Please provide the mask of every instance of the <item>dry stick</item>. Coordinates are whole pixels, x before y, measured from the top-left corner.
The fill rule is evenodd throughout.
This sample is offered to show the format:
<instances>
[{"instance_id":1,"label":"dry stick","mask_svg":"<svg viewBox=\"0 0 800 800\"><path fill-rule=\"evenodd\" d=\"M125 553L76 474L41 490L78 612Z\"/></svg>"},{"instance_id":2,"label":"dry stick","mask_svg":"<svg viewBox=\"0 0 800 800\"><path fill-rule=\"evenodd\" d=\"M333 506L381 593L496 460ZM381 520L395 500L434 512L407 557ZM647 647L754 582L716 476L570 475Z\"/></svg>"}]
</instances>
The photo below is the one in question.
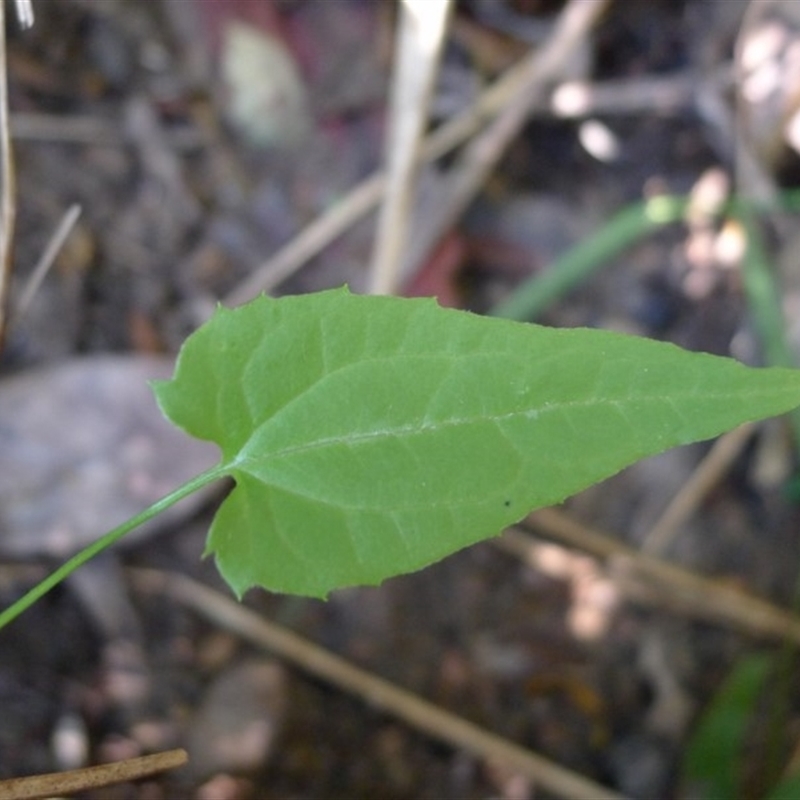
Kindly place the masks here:
<instances>
[{"instance_id":1,"label":"dry stick","mask_svg":"<svg viewBox=\"0 0 800 800\"><path fill-rule=\"evenodd\" d=\"M125 144L125 132L121 130L119 125L86 115L68 114L56 114L37 112L17 112L10 114L10 126L12 138L17 141L54 142L76 144L121 146Z\"/></svg>"},{"instance_id":2,"label":"dry stick","mask_svg":"<svg viewBox=\"0 0 800 800\"><path fill-rule=\"evenodd\" d=\"M426 228L415 231L412 248L405 269L408 275L416 269L463 213L485 182L487 177L510 144L518 135L534 107L542 101L547 90L561 74L607 5L607 0L571 0L561 13L552 34L530 63L526 79L508 100L502 112L486 131L469 144L447 177L446 195L424 218Z\"/></svg>"},{"instance_id":3,"label":"dry stick","mask_svg":"<svg viewBox=\"0 0 800 800\"><path fill-rule=\"evenodd\" d=\"M634 599L653 604L655 596L689 618L725 625L757 637L789 640L800 643L800 617L734 586L702 576L648 555L644 555L604 533L576 521L565 513L553 508L534 511L524 522L538 533L568 546L580 549L606 561L612 574L620 579L622 590ZM503 548L524 558L529 535L513 528L505 534L511 540Z\"/></svg>"},{"instance_id":4,"label":"dry stick","mask_svg":"<svg viewBox=\"0 0 800 800\"><path fill-rule=\"evenodd\" d=\"M550 793L572 800L622 800L618 794L455 715L360 668L251 611L213 590L181 575L142 569L132 569L134 584L144 590L163 592L211 621L294 664L304 671L359 697L374 707L394 715L408 724L452 746L463 748L480 758L509 767Z\"/></svg>"},{"instance_id":5,"label":"dry stick","mask_svg":"<svg viewBox=\"0 0 800 800\"><path fill-rule=\"evenodd\" d=\"M74 227L81 213L81 207L74 203L63 216L21 293L8 326L16 325L26 312L37 291L53 264L64 243Z\"/></svg>"},{"instance_id":6,"label":"dry stick","mask_svg":"<svg viewBox=\"0 0 800 800\"><path fill-rule=\"evenodd\" d=\"M695 97L698 83L703 79L693 70L682 73L665 76L648 76L610 80L600 84L589 81L570 81L560 84L553 93L547 109L548 115L563 118L583 117L594 114L628 114L642 112L662 112L690 107Z\"/></svg>"},{"instance_id":7,"label":"dry stick","mask_svg":"<svg viewBox=\"0 0 800 800\"><path fill-rule=\"evenodd\" d=\"M226 296L223 301L226 305L240 305L263 291L269 291L294 273L373 209L379 202L384 190L385 174L378 171L350 190L345 196L310 223L294 238L280 249ZM531 62L537 57L535 53L524 59L484 92L476 103L465 112L445 123L425 139L420 156L421 162L429 162L437 159L459 145L502 108L527 80ZM577 99L562 100L563 108L549 109L546 103L540 102L532 106L532 113L550 116L579 116L590 113L626 113L626 98L629 91L637 96L631 103L631 110L667 110L672 100L676 108L681 106L680 87L673 91L667 86L650 94L649 103L642 92L636 91L636 80L620 82L624 101L617 102L616 81L580 85L580 94L586 89L590 94ZM41 130L32 123L30 132L25 121L20 120L20 136L50 138L55 135L47 127ZM698 90L710 81L697 76L692 82L695 94L685 99L690 104ZM715 76L709 80L714 84L722 80Z\"/></svg>"},{"instance_id":8,"label":"dry stick","mask_svg":"<svg viewBox=\"0 0 800 800\"><path fill-rule=\"evenodd\" d=\"M16 13L19 25L23 29L27 29L32 27L34 23L34 14L32 0L15 0Z\"/></svg>"},{"instance_id":9,"label":"dry stick","mask_svg":"<svg viewBox=\"0 0 800 800\"><path fill-rule=\"evenodd\" d=\"M16 212L15 201L15 182L13 158L9 127L8 98L4 3L0 2L0 176L2 180L0 187L0 352L4 344L8 320L8 308L12 268L13 238Z\"/></svg>"},{"instance_id":10,"label":"dry stick","mask_svg":"<svg viewBox=\"0 0 800 800\"><path fill-rule=\"evenodd\" d=\"M651 555L663 554L683 524L691 517L711 490L715 487L726 474L756 429L755 424L749 423L725 434L717 440L686 482L671 500L659 518L647 533L641 545L641 551Z\"/></svg>"},{"instance_id":11,"label":"dry stick","mask_svg":"<svg viewBox=\"0 0 800 800\"><path fill-rule=\"evenodd\" d=\"M578 118L598 114L605 116L640 113L659 114L675 113L697 105L702 91L727 91L733 83L733 69L731 63L723 63L709 75L693 69L668 75L642 76L631 78L610 79L602 82L584 81L570 81L560 84L554 91L547 104L533 109L533 116L545 116L561 118Z\"/></svg>"},{"instance_id":12,"label":"dry stick","mask_svg":"<svg viewBox=\"0 0 800 800\"><path fill-rule=\"evenodd\" d=\"M395 56L396 61L391 88L389 129L386 141L387 185L379 217L370 278L370 291L375 294L394 294L399 286L399 275L411 230L409 223L412 216L420 148L428 116L431 97L453 0L402 0L401 17L397 29Z\"/></svg>"},{"instance_id":13,"label":"dry stick","mask_svg":"<svg viewBox=\"0 0 800 800\"><path fill-rule=\"evenodd\" d=\"M10 125L12 140L17 141L42 142L56 142L68 144L118 148L127 146L135 142L135 137L118 123L78 114L55 114L36 112L13 112L10 116ZM169 132L162 133L171 148L180 151L194 151L204 145L202 136L196 127L187 123L181 127L171 128Z\"/></svg>"},{"instance_id":14,"label":"dry stick","mask_svg":"<svg viewBox=\"0 0 800 800\"><path fill-rule=\"evenodd\" d=\"M288 243L224 298L223 302L228 305L238 305L251 299L260 292L270 290L293 273L377 205L384 191L385 173L377 172L356 186L342 199L306 226L300 234ZM471 107L444 123L425 139L420 154L421 161L428 162L436 160L464 142L484 124L499 113L530 84L532 75L539 69L540 55L534 52L508 71L483 93Z\"/></svg>"},{"instance_id":15,"label":"dry stick","mask_svg":"<svg viewBox=\"0 0 800 800\"><path fill-rule=\"evenodd\" d=\"M358 185L345 196L304 228L300 234L277 251L274 255L223 298L223 304L230 306L237 306L251 300L261 292L268 292L290 276L376 206L382 194L385 181L384 173L376 173Z\"/></svg>"},{"instance_id":16,"label":"dry stick","mask_svg":"<svg viewBox=\"0 0 800 800\"><path fill-rule=\"evenodd\" d=\"M0 781L0 800L35 800L39 798L58 797L83 791L136 780L184 765L189 760L186 751L182 749L176 749L159 753L125 760L108 764L68 771Z\"/></svg>"}]
</instances>

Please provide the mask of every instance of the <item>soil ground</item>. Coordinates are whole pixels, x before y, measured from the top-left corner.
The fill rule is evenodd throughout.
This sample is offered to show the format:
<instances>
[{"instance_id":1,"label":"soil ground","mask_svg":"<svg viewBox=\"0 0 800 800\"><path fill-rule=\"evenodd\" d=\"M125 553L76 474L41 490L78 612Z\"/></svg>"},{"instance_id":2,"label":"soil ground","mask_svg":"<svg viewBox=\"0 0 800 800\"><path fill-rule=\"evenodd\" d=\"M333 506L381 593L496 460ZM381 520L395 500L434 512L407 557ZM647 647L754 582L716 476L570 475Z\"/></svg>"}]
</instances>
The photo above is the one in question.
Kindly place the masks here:
<instances>
[{"instance_id":1,"label":"soil ground","mask_svg":"<svg viewBox=\"0 0 800 800\"><path fill-rule=\"evenodd\" d=\"M391 4L361 0L39 0L35 28L23 33L9 21L9 80L18 192L13 309L62 214L77 202L82 215L24 314L13 326L0 365L4 379L66 363L75 356L175 354L183 338L272 254L380 164L393 20ZM525 779L433 740L405 724L269 655L122 570L131 567L179 571L228 593L201 552L213 509L204 507L108 559L109 581L57 589L1 635L0 673L0 778L102 762L178 746L190 747L191 768L87 797L156 798L541 798L549 795ZM755 646L752 639L673 610L675 605L626 601L612 575L589 556L540 541L538 569L488 542L383 587L340 591L325 603L250 592L245 605L377 674L625 795L644 798L677 796L678 762L695 719L737 655ZM732 51L748 4L723 0L628 0L614 2L575 60L575 77L617 87L590 118L564 119L544 110L533 116L471 207L408 290L433 285L444 302L484 312L630 203L661 192L681 194L736 181L734 159L743 123L734 116ZM678 343L683 346L763 363L736 260L725 255L725 226L715 220L663 228L546 309L541 321L551 325L609 327ZM786 603L798 562L797 511L784 490L788 468L781 426L767 426L743 449L730 470L674 537L666 555L684 566ZM459 1L434 109L437 120L464 106L508 62L547 38L562 3L542 0ZM651 459L569 502L567 513L636 547L708 450L707 443ZM275 288L275 294L312 291L343 284L364 290L374 227L369 216ZM34 524L28 557L10 557L0 512L0 600L7 605L54 559L42 557ZM790 216L769 221L784 305L797 311ZM758 161L767 177L792 186L792 151L759 133ZM272 45L257 57L231 51L231 19L255 26ZM31 501L52 519L65 515L70 493L54 487ZM253 65L252 85L224 85L220 70L226 59ZM236 92L256 92L256 117L235 117ZM66 431L76 423L62 402L49 416ZM792 38L796 24L787 11L777 27ZM289 52L299 81L281 69ZM110 622L95 610L124 607ZM647 81L675 91L664 100ZM621 86L645 89L632 101ZM20 475L0 475L13 488Z\"/></svg>"}]
</instances>

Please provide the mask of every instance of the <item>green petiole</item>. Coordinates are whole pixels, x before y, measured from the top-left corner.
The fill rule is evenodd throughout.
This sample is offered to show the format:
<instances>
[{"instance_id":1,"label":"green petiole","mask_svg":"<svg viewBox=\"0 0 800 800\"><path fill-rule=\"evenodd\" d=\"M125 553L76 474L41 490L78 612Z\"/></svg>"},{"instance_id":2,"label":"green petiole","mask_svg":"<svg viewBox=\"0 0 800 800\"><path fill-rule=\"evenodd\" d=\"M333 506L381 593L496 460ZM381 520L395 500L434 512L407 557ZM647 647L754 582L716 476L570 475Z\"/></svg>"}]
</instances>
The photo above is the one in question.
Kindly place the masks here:
<instances>
[{"instance_id":1,"label":"green petiole","mask_svg":"<svg viewBox=\"0 0 800 800\"><path fill-rule=\"evenodd\" d=\"M217 480L226 476L227 472L222 465L217 465L193 478L130 519L116 527L76 554L0 614L0 630L14 620L38 600L87 562L130 532L149 521L177 502Z\"/></svg>"}]
</instances>

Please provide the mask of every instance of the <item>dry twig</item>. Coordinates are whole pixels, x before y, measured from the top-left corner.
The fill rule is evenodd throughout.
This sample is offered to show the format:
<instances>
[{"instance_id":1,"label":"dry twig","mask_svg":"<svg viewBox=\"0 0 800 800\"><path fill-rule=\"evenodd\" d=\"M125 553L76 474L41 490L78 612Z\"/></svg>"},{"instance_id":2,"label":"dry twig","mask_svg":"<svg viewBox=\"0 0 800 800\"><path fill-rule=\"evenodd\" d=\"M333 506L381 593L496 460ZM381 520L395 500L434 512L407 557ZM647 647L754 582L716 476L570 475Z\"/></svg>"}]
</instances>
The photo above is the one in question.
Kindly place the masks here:
<instances>
[{"instance_id":1,"label":"dry twig","mask_svg":"<svg viewBox=\"0 0 800 800\"><path fill-rule=\"evenodd\" d=\"M787 639L800 644L800 617L730 584L701 576L638 551L618 541L612 536L577 522L565 513L553 508L537 510L526 518L525 525L548 538L591 554L606 562L611 575L616 578L620 589L628 598L651 605L666 607L689 618L722 625L759 637L781 640ZM502 548L526 560L526 550L530 545L530 536L521 531L513 529L505 534Z\"/></svg>"},{"instance_id":2,"label":"dry twig","mask_svg":"<svg viewBox=\"0 0 800 800\"><path fill-rule=\"evenodd\" d=\"M4 4L0 2L0 193L0 352L3 346L8 322L8 309L12 268L13 238L16 212L14 164L9 125L8 94Z\"/></svg>"},{"instance_id":3,"label":"dry twig","mask_svg":"<svg viewBox=\"0 0 800 800\"><path fill-rule=\"evenodd\" d=\"M184 765L188 759L187 752L181 748L168 751L97 766L68 771L0 781L0 800L36 800L40 798L59 797L84 791L133 781Z\"/></svg>"},{"instance_id":4,"label":"dry twig","mask_svg":"<svg viewBox=\"0 0 800 800\"><path fill-rule=\"evenodd\" d=\"M15 0L15 4L17 19L19 24L22 29L27 29L33 26L35 20L34 15L32 0Z\"/></svg>"},{"instance_id":5,"label":"dry twig","mask_svg":"<svg viewBox=\"0 0 800 800\"><path fill-rule=\"evenodd\" d=\"M607 5L607 0L571 0L563 10L548 41L528 63L528 71L514 93L509 96L500 114L482 134L471 141L448 175L444 196L424 215L425 229L415 231L412 248L405 266L405 274L412 273L436 246L442 237L458 219L484 184L488 175L521 129L535 106L544 101L546 92L564 71Z\"/></svg>"},{"instance_id":6,"label":"dry twig","mask_svg":"<svg viewBox=\"0 0 800 800\"><path fill-rule=\"evenodd\" d=\"M356 186L341 200L306 226L300 234L285 245L224 298L224 304L234 306L246 302L262 291L269 291L288 277L377 205L384 190L386 178L384 172L377 172ZM530 82L540 65L538 52L533 52L508 71L486 90L472 106L443 124L426 137L420 152L421 163L435 161L461 144L518 98Z\"/></svg>"},{"instance_id":7,"label":"dry twig","mask_svg":"<svg viewBox=\"0 0 800 800\"><path fill-rule=\"evenodd\" d=\"M648 532L641 545L641 551L651 555L663 554L682 525L689 519L712 489L722 480L756 429L755 424L746 424L722 436L717 440L686 482L672 499L657 521Z\"/></svg>"},{"instance_id":8,"label":"dry twig","mask_svg":"<svg viewBox=\"0 0 800 800\"><path fill-rule=\"evenodd\" d=\"M262 617L215 591L183 576L150 570L131 570L136 585L141 589L161 591L220 626L289 661L304 671L359 697L371 705L394 715L408 724L452 746L463 748L480 758L507 766L548 792L572 800L621 800L619 795L472 723L364 670Z\"/></svg>"},{"instance_id":9,"label":"dry twig","mask_svg":"<svg viewBox=\"0 0 800 800\"><path fill-rule=\"evenodd\" d=\"M24 316L37 291L53 264L64 243L76 224L81 212L81 207L74 203L65 213L47 244L42 255L37 263L19 297L9 325L14 325Z\"/></svg>"},{"instance_id":10,"label":"dry twig","mask_svg":"<svg viewBox=\"0 0 800 800\"><path fill-rule=\"evenodd\" d=\"M397 32L396 61L391 92L388 134L386 141L387 184L379 219L371 272L371 292L378 294L393 294L399 286L399 276L410 233L418 163L420 150L449 16L453 0L402 0L401 17Z\"/></svg>"},{"instance_id":11,"label":"dry twig","mask_svg":"<svg viewBox=\"0 0 800 800\"><path fill-rule=\"evenodd\" d=\"M732 66L726 63L708 77L693 70L665 75L613 79L601 82L583 81L570 81L559 85L553 93L547 106L537 106L533 113L562 118L576 118L598 115L663 114L684 112L698 104L698 93L710 86L721 91L729 88L732 83Z\"/></svg>"}]
</instances>

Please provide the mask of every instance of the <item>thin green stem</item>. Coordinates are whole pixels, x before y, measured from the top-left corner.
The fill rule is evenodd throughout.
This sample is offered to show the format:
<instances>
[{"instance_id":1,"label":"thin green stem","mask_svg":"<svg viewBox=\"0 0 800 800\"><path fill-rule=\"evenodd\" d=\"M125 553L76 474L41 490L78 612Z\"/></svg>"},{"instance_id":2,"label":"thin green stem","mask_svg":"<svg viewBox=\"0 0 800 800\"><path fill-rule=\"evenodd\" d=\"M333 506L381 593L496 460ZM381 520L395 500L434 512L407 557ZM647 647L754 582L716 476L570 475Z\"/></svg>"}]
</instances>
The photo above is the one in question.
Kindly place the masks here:
<instances>
[{"instance_id":1,"label":"thin green stem","mask_svg":"<svg viewBox=\"0 0 800 800\"><path fill-rule=\"evenodd\" d=\"M688 197L660 196L650 200L629 205L623 209L593 235L570 250L557 260L549 270L530 279L515 291L510 298L491 309L488 315L524 321L535 319L554 301L579 284L625 249L649 234L664 226L681 220L689 201Z\"/></svg>"},{"instance_id":2,"label":"thin green stem","mask_svg":"<svg viewBox=\"0 0 800 800\"><path fill-rule=\"evenodd\" d=\"M769 257L760 222L752 208L743 206L737 210L738 218L745 230L747 246L742 270L745 292L753 322L763 348L766 362L769 366L796 367L795 359L787 339L785 319L773 263ZM797 645L785 638L773 662L773 675L768 684L769 706L764 761L761 771L763 787L778 785L785 763L790 701L794 682ZM800 453L800 414L797 409L788 414L796 451ZM800 577L795 579L793 609L800 609Z\"/></svg>"},{"instance_id":3,"label":"thin green stem","mask_svg":"<svg viewBox=\"0 0 800 800\"><path fill-rule=\"evenodd\" d=\"M116 527L76 554L0 614L0 630L15 619L48 592L69 576L77 569L130 532L152 519L177 502L228 474L228 465L218 465L193 478L127 521Z\"/></svg>"},{"instance_id":4,"label":"thin green stem","mask_svg":"<svg viewBox=\"0 0 800 800\"><path fill-rule=\"evenodd\" d=\"M589 278L629 247L664 227L681 221L690 202L690 196L662 195L626 206L596 232L559 257L548 269L527 280L507 299L489 310L488 315L523 321L534 321L554 302ZM776 211L797 212L800 208L800 191L783 192L772 205L759 204L739 197L733 198L718 211L720 215L747 212L758 215Z\"/></svg>"}]
</instances>

